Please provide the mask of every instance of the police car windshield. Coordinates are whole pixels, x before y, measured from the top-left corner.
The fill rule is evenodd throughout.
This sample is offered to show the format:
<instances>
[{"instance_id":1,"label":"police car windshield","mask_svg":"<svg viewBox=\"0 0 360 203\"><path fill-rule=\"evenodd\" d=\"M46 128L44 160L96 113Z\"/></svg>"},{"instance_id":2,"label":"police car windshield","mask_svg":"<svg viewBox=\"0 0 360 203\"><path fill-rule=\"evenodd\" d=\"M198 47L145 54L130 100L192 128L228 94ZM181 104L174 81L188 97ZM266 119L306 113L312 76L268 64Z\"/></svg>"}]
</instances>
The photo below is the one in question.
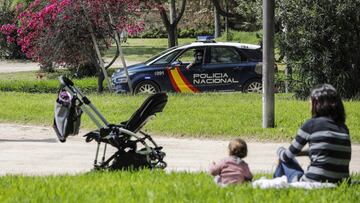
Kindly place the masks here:
<instances>
[{"instance_id":1,"label":"police car windshield","mask_svg":"<svg viewBox=\"0 0 360 203\"><path fill-rule=\"evenodd\" d=\"M162 55L168 52L177 48L177 46L176 46L169 48L152 57L144 62L145 64L149 63Z\"/></svg>"}]
</instances>

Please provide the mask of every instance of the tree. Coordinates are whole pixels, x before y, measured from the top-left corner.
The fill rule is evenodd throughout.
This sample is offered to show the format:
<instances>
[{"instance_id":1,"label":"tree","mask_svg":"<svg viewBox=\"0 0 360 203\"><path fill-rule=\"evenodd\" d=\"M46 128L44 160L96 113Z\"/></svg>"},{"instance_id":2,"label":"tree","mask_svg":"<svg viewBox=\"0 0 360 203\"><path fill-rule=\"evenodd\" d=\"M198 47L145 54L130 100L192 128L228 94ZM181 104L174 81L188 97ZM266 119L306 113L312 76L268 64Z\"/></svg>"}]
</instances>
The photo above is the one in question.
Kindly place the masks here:
<instances>
[{"instance_id":1,"label":"tree","mask_svg":"<svg viewBox=\"0 0 360 203\"><path fill-rule=\"evenodd\" d=\"M256 31L261 29L262 23L262 0L227 0L223 1L219 0L211 0L214 6L216 11L222 16L226 17L226 19L231 18L228 20L232 28L239 30L250 31Z\"/></svg>"},{"instance_id":2,"label":"tree","mask_svg":"<svg viewBox=\"0 0 360 203\"><path fill-rule=\"evenodd\" d=\"M305 98L309 95L309 91L314 85L324 83L329 83L335 86L341 95L346 98L359 97L360 89L360 17L360 9L360 1L347 0L319 1L280 0L280 15L284 31L281 36L280 44L281 42L288 64L299 74L294 88L297 96L301 98Z\"/></svg>"},{"instance_id":3,"label":"tree","mask_svg":"<svg viewBox=\"0 0 360 203\"><path fill-rule=\"evenodd\" d=\"M181 6L178 16L176 13L175 4L176 4L175 0L170 0L170 11L171 9L170 16L170 20L167 14L166 10L164 6L164 2L160 0L156 0L154 1L158 4L156 6L160 13L161 18L168 34L168 47L172 47L177 45L177 34L176 29L177 31L177 26L183 15L186 7L186 0L181 0Z\"/></svg>"},{"instance_id":4,"label":"tree","mask_svg":"<svg viewBox=\"0 0 360 203\"><path fill-rule=\"evenodd\" d=\"M25 9L19 14L16 22L19 26L17 30L18 38L17 42L26 56L46 66L60 66L70 68L76 68L82 65L90 64L96 67L98 72L98 88L99 92L103 91L103 82L107 75L106 70L111 64L105 66L104 62L101 56L101 51L109 48L113 39L115 39L114 33L120 33L121 30L126 29L130 34L138 32L141 28L141 23L135 22L138 12L139 1L129 0L95 0L91 1L79 0L35 0ZM110 21L110 15L113 19L112 24ZM116 54L112 63L118 55Z\"/></svg>"},{"instance_id":5,"label":"tree","mask_svg":"<svg viewBox=\"0 0 360 203\"><path fill-rule=\"evenodd\" d=\"M221 0L211 0L214 5L214 6L217 10L218 13L223 16L231 18L236 18L237 20L244 21L245 19L243 15L235 12L227 11L229 10L223 7L225 6L222 6ZM233 8L237 6L237 4L236 0L225 0L225 4L232 5L231 8Z\"/></svg>"}]
</instances>

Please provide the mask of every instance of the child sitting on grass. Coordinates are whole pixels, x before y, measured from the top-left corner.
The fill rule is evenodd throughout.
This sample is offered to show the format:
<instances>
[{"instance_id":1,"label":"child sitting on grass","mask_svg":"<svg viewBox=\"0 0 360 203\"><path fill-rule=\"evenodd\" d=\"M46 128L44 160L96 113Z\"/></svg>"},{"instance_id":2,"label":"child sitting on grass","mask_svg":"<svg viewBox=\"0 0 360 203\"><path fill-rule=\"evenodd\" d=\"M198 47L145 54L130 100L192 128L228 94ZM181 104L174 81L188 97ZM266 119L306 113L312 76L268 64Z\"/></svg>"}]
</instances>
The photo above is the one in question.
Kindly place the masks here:
<instances>
[{"instance_id":1,"label":"child sitting on grass","mask_svg":"<svg viewBox=\"0 0 360 203\"><path fill-rule=\"evenodd\" d=\"M217 163L213 162L209 168L210 174L215 177L215 182L222 186L230 184L235 184L242 183L247 181L251 181L253 177L246 162L241 159L247 156L247 145L245 141L239 138L231 140L228 146L229 152L229 156L221 160Z\"/></svg>"}]
</instances>

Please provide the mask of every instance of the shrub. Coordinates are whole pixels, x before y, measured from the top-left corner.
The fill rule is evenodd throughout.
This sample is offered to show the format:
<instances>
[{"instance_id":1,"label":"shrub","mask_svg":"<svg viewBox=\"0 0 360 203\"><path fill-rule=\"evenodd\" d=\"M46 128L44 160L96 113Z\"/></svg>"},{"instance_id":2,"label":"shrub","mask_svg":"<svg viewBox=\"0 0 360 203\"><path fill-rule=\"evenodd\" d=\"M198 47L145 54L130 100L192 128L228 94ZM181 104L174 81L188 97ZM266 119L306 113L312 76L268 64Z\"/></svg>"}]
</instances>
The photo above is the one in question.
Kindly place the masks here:
<instances>
[{"instance_id":1,"label":"shrub","mask_svg":"<svg viewBox=\"0 0 360 203\"><path fill-rule=\"evenodd\" d=\"M295 86L296 97L305 98L309 95L309 91L315 84L328 83L334 85L342 96L348 98L356 97L360 92L360 51L359 47L360 41L360 17L360 1L345 0L321 1L310 1L282 0L280 4L280 16L284 30L279 41L284 52L287 58L288 65L298 72L299 76L299 80Z\"/></svg>"},{"instance_id":2,"label":"shrub","mask_svg":"<svg viewBox=\"0 0 360 203\"><path fill-rule=\"evenodd\" d=\"M6 0L1 4L0 5L0 58L11 59L24 59L25 55L21 52L21 47L15 42L17 41L16 26L14 25L15 13L16 13L11 7L12 0Z\"/></svg>"}]
</instances>

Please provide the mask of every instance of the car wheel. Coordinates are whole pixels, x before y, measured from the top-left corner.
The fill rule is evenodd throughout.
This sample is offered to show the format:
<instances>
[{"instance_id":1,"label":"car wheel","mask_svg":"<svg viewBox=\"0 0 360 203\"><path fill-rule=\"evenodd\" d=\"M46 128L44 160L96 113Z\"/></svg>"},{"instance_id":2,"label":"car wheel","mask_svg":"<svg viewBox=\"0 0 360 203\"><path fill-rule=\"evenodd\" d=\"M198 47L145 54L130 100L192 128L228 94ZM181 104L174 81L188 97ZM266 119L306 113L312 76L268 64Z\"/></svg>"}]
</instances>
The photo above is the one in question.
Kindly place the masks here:
<instances>
[{"instance_id":1,"label":"car wheel","mask_svg":"<svg viewBox=\"0 0 360 203\"><path fill-rule=\"evenodd\" d=\"M160 92L160 90L157 84L151 81L144 81L140 83L136 86L135 91L136 94L153 94L159 92Z\"/></svg>"},{"instance_id":2,"label":"car wheel","mask_svg":"<svg viewBox=\"0 0 360 203\"><path fill-rule=\"evenodd\" d=\"M249 93L247 92L254 93L261 93L262 91L262 81L259 79L252 79L250 80L244 85L243 92Z\"/></svg>"}]
</instances>

